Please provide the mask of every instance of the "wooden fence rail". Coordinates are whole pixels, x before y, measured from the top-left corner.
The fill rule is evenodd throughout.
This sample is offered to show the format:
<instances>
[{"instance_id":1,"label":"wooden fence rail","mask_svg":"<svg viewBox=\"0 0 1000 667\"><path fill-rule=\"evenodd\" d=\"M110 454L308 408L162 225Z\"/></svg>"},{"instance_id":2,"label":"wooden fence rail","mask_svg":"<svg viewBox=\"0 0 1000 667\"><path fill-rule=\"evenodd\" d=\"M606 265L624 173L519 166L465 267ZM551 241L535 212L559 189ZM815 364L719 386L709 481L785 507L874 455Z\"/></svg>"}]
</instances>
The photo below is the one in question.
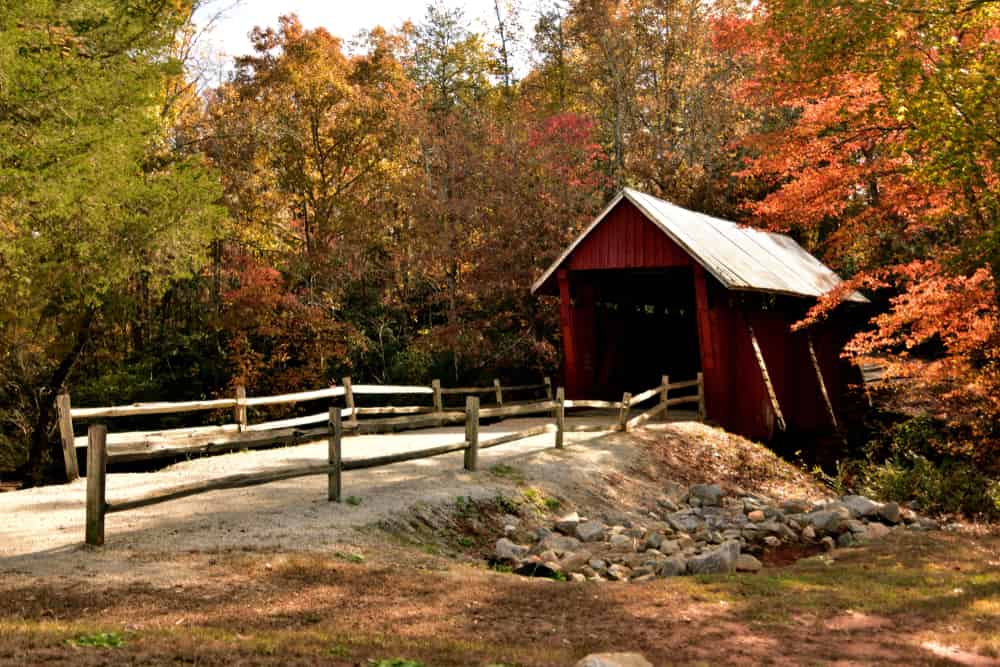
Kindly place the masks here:
<instances>
[{"instance_id":1,"label":"wooden fence rail","mask_svg":"<svg viewBox=\"0 0 1000 667\"><path fill-rule=\"evenodd\" d=\"M672 402L695 402L703 406L703 388L700 376L696 383L698 395L669 399L669 390L676 387L665 375L661 385L632 396L626 392L621 402L595 401L568 401L562 388L557 389L554 399L523 404L481 409L479 396L467 396L465 411L450 414L465 424L465 436L463 441L423 449L360 459L344 459L342 455L342 436L352 425L343 423L345 413L355 414L356 408L331 407L326 414L327 424L322 427L299 432L313 440L323 436L329 440L327 461L252 473L232 475L178 486L131 499L109 502L106 497L106 477L108 432L106 426L96 423L89 425L85 539L88 545L103 545L105 537L105 516L217 490L242 488L314 475L326 475L328 479L328 501L339 502L342 498L342 472L378 467L462 451L466 470L477 471L479 450L549 433L555 433L555 448L564 448L564 432L627 430L665 412ZM523 416L531 414L551 415L553 422L486 440L480 440L480 420L485 417ZM599 407L619 410L617 419L611 424L566 427L565 410L571 407ZM657 405L629 419L631 408L657 397L661 398ZM415 419L440 416L449 413L437 412L432 414L395 418L400 423L411 423ZM678 383L684 387L695 386L688 383Z\"/></svg>"},{"instance_id":2,"label":"wooden fence rail","mask_svg":"<svg viewBox=\"0 0 1000 667\"><path fill-rule=\"evenodd\" d=\"M353 384L350 377L344 377L340 386L273 396L247 397L244 386L236 386L235 398L198 401L143 403L119 406L72 408L69 393L60 394L57 401L60 437L68 482L78 478L77 449L87 447L87 436L74 436L74 421L232 409L234 423L212 426L115 433L108 438L107 464L169 457L181 454L201 454L296 443L315 435L315 425L326 424L328 412L253 424L248 422L248 409L343 398L345 407L340 409L345 433L374 433L459 423L464 419L464 413L445 409L444 395L495 394L498 408L504 405L503 392L544 391L548 400L552 400L552 383L547 377L543 383L505 386L497 379L488 387L442 388L439 380L434 380L430 386L382 385ZM358 396L430 396L433 405L381 406L356 406Z\"/></svg>"}]
</instances>

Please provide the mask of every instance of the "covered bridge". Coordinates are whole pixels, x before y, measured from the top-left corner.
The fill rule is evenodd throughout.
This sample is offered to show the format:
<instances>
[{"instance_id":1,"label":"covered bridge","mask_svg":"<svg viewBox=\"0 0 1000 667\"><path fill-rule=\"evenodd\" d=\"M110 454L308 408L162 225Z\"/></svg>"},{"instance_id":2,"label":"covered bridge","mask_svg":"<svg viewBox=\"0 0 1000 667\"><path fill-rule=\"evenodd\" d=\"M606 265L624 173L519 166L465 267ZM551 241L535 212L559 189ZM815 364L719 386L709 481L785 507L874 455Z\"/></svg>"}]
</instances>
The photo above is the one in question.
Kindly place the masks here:
<instances>
[{"instance_id":1,"label":"covered bridge","mask_svg":"<svg viewBox=\"0 0 1000 667\"><path fill-rule=\"evenodd\" d=\"M788 236L761 231L688 210L635 190L625 189L605 208L533 285L532 293L559 296L564 360L564 380L568 398L609 398L655 386L666 373L674 381L691 379L703 372L707 417L732 431L754 438L771 439L779 429L798 432L825 430L836 424L852 368L839 355L853 329L854 314L843 304L829 318L800 332L791 329L818 297L841 283L841 279ZM846 301L865 304L866 298L855 292Z\"/></svg>"}]
</instances>

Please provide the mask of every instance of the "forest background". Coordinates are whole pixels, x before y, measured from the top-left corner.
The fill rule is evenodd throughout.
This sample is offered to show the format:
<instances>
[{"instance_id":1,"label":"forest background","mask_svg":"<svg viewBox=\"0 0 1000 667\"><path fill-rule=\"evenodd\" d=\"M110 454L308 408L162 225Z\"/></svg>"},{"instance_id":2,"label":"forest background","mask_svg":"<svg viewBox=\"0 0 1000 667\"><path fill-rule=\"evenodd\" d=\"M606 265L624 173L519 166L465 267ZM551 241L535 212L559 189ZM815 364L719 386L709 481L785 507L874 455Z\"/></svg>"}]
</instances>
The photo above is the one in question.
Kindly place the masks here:
<instances>
[{"instance_id":1,"label":"forest background","mask_svg":"<svg viewBox=\"0 0 1000 667\"><path fill-rule=\"evenodd\" d=\"M1000 267L1000 3L993 0L572 0L528 8L516 0L497 0L492 30L477 33L459 10L432 3L419 21L390 29L375 27L348 43L287 15L253 33L254 52L231 62L221 83L198 57L193 0L13 0L0 7L0 470L30 484L57 477L54 396L69 385L76 405L230 396L239 382L255 395L321 387L345 375L375 383L474 383L493 378L534 379L559 369L557 312L552 301L531 297L528 285L619 187L631 186L695 210L790 234L874 300L873 320L849 347L852 355L881 354L911 378L902 415L852 455L861 463L841 469L836 482L866 485L880 495L922 496L926 506L988 512L999 509L1000 356L996 278ZM809 317L822 318L839 300L839 292L821 300Z\"/></svg>"}]
</instances>

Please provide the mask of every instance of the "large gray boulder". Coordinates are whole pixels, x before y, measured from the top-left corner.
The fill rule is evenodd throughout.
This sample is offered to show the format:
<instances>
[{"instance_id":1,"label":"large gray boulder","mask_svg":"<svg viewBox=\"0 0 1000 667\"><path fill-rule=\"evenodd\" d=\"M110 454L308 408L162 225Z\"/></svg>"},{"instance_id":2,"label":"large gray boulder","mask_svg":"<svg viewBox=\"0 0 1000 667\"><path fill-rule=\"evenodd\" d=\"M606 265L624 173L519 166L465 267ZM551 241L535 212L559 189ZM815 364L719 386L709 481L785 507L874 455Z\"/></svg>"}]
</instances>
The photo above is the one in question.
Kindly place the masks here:
<instances>
[{"instance_id":1,"label":"large gray boulder","mask_svg":"<svg viewBox=\"0 0 1000 667\"><path fill-rule=\"evenodd\" d=\"M653 667L653 665L640 654L636 653L602 653L600 654L592 654L587 656L576 663L575 667Z\"/></svg>"},{"instance_id":2,"label":"large gray boulder","mask_svg":"<svg viewBox=\"0 0 1000 667\"><path fill-rule=\"evenodd\" d=\"M708 574L731 573L735 571L737 561L740 554L740 544L735 541L729 541L706 553L688 559L687 564L688 571L693 574Z\"/></svg>"},{"instance_id":3,"label":"large gray boulder","mask_svg":"<svg viewBox=\"0 0 1000 667\"><path fill-rule=\"evenodd\" d=\"M902 521L902 516L899 505L894 502L890 502L880 505L878 512L878 516L885 522L893 525L898 524Z\"/></svg>"},{"instance_id":4,"label":"large gray boulder","mask_svg":"<svg viewBox=\"0 0 1000 667\"><path fill-rule=\"evenodd\" d=\"M877 516L880 506L881 505L861 495L846 495L841 498L841 503L847 507L851 514L852 518L868 518Z\"/></svg>"}]
</instances>

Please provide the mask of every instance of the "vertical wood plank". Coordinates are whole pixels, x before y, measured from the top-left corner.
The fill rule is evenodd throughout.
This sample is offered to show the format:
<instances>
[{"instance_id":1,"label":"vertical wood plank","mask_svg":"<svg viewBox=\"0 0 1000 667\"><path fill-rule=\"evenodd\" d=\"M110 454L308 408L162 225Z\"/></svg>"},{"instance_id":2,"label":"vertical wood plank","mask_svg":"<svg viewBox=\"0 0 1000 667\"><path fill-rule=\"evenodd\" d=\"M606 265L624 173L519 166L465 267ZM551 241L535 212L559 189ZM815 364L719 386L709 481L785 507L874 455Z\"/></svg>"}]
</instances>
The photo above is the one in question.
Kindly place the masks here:
<instances>
[{"instance_id":1,"label":"vertical wood plank","mask_svg":"<svg viewBox=\"0 0 1000 667\"><path fill-rule=\"evenodd\" d=\"M245 385L241 383L236 386L236 397L237 404L234 408L234 419L240 432L244 432L247 428L248 423L247 414L247 406L243 403L247 397Z\"/></svg>"},{"instance_id":2,"label":"vertical wood plank","mask_svg":"<svg viewBox=\"0 0 1000 667\"><path fill-rule=\"evenodd\" d=\"M706 405L705 396L704 377L703 372L697 372L698 406L699 420L703 422L706 418Z\"/></svg>"},{"instance_id":3,"label":"vertical wood plank","mask_svg":"<svg viewBox=\"0 0 1000 667\"><path fill-rule=\"evenodd\" d=\"M772 407L775 413L776 420L779 427L782 431L786 430L786 424L772 383L770 377L762 352L752 326L748 319L747 324L752 346L767 392Z\"/></svg>"},{"instance_id":4,"label":"vertical wood plank","mask_svg":"<svg viewBox=\"0 0 1000 667\"><path fill-rule=\"evenodd\" d=\"M70 396L66 391L58 395L56 403L57 407L59 431L63 454L67 482L71 482L79 478L79 472L72 420Z\"/></svg>"},{"instance_id":5,"label":"vertical wood plank","mask_svg":"<svg viewBox=\"0 0 1000 667\"><path fill-rule=\"evenodd\" d=\"M434 394L433 395L433 405L434 411L438 413L443 412L443 396L441 390L441 381L438 379L433 379L431 385Z\"/></svg>"},{"instance_id":6,"label":"vertical wood plank","mask_svg":"<svg viewBox=\"0 0 1000 667\"><path fill-rule=\"evenodd\" d=\"M576 338L571 290L568 271L560 268L557 272L557 277L560 295L560 323L563 346L563 365L565 386L569 395L577 398L579 370L578 366Z\"/></svg>"},{"instance_id":7,"label":"vertical wood plank","mask_svg":"<svg viewBox=\"0 0 1000 667\"><path fill-rule=\"evenodd\" d=\"M341 502L342 431L342 419L339 407L333 406L329 410L329 427L330 431L328 445L328 463L333 467L328 474L328 501L335 502Z\"/></svg>"},{"instance_id":8,"label":"vertical wood plank","mask_svg":"<svg viewBox=\"0 0 1000 667\"><path fill-rule=\"evenodd\" d=\"M543 380L545 387L545 391L547 400L553 400L553 393L552 382L550 377L546 376Z\"/></svg>"},{"instance_id":9,"label":"vertical wood plank","mask_svg":"<svg viewBox=\"0 0 1000 667\"><path fill-rule=\"evenodd\" d=\"M668 375L663 375L661 382L661 402L663 406L662 412L664 421L668 420L668 415L669 407L668 403L669 397L668 398L670 380Z\"/></svg>"},{"instance_id":10,"label":"vertical wood plank","mask_svg":"<svg viewBox=\"0 0 1000 667\"><path fill-rule=\"evenodd\" d=\"M565 414L565 388L559 387L556 392L556 424L557 428L555 436L555 447L560 449L564 448Z\"/></svg>"},{"instance_id":11,"label":"vertical wood plank","mask_svg":"<svg viewBox=\"0 0 1000 667\"><path fill-rule=\"evenodd\" d=\"M479 430L479 417L480 399L475 396L468 396L466 400L466 438L467 446L465 451L464 464L464 468L469 471L476 471L478 464Z\"/></svg>"},{"instance_id":12,"label":"vertical wood plank","mask_svg":"<svg viewBox=\"0 0 1000 667\"><path fill-rule=\"evenodd\" d=\"M355 406L355 400L353 392L352 381L350 376L342 377L342 383L345 393L345 407L349 410L348 419L352 425L357 423L357 418Z\"/></svg>"},{"instance_id":13,"label":"vertical wood plank","mask_svg":"<svg viewBox=\"0 0 1000 667\"><path fill-rule=\"evenodd\" d=\"M495 390L496 402L498 407L503 407L503 397L501 383L499 379L494 379L493 383Z\"/></svg>"},{"instance_id":14,"label":"vertical wood plank","mask_svg":"<svg viewBox=\"0 0 1000 667\"><path fill-rule=\"evenodd\" d=\"M833 426L835 429L839 428L838 421L830 398L827 389L819 362L815 351L811 332L807 332L808 349L812 363L827 410Z\"/></svg>"},{"instance_id":15,"label":"vertical wood plank","mask_svg":"<svg viewBox=\"0 0 1000 667\"><path fill-rule=\"evenodd\" d=\"M618 430L627 431L627 423L629 416L632 394L628 392L623 394L622 402L622 406L619 413L618 426Z\"/></svg>"},{"instance_id":16,"label":"vertical wood plank","mask_svg":"<svg viewBox=\"0 0 1000 667\"><path fill-rule=\"evenodd\" d=\"M106 444L107 428L102 424L92 424L88 430L87 469L86 522L86 541L87 545L100 546L104 544L104 532L106 501L106 465L107 459Z\"/></svg>"}]
</instances>

